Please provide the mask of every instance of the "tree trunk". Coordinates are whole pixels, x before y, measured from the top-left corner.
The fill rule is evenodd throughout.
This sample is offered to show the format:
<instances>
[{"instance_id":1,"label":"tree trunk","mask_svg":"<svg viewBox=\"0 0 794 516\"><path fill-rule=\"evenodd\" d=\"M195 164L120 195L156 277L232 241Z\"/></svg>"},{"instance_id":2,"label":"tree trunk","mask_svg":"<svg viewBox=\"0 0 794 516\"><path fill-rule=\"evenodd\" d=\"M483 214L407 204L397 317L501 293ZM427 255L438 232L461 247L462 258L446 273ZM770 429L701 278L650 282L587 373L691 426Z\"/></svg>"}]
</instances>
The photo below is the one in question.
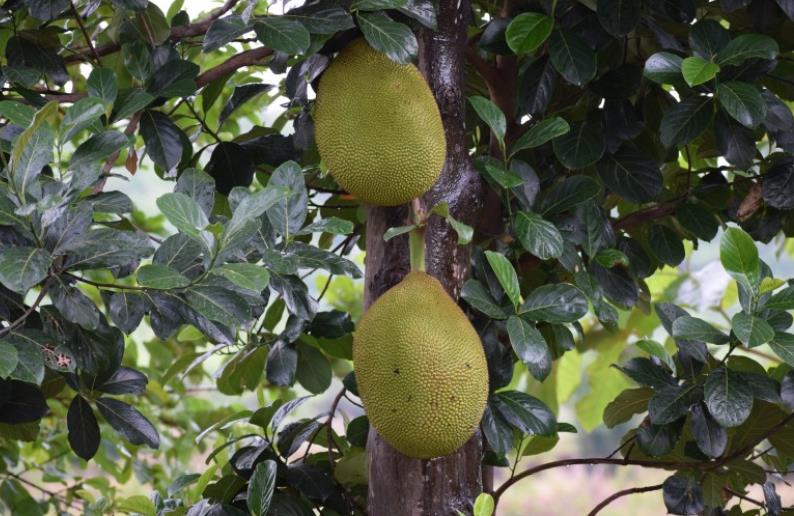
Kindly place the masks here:
<instances>
[{"instance_id":1,"label":"tree trunk","mask_svg":"<svg viewBox=\"0 0 794 516\"><path fill-rule=\"evenodd\" d=\"M473 226L482 207L482 184L468 157L464 128L465 100L463 90L464 55L469 8L468 0L441 0L438 12L438 30L421 32L419 64L436 98L444 124L447 143L447 155L440 179L422 200L425 209L447 201L452 216ZM482 439L478 432L458 451L447 457L429 460L411 459L397 452L372 429L368 437L369 471L369 512L370 516L456 515L456 510L470 514L474 498L482 491L481 471ZM384 243L382 237L385 229L410 223L410 211L404 206L396 208L370 207L367 227L366 284L365 301L366 307L400 280L409 271L408 238L403 236ZM442 218L433 217L426 228L426 271L439 280L453 298L457 298L463 283L469 274L471 249L457 244L457 234Z\"/></svg>"}]
</instances>

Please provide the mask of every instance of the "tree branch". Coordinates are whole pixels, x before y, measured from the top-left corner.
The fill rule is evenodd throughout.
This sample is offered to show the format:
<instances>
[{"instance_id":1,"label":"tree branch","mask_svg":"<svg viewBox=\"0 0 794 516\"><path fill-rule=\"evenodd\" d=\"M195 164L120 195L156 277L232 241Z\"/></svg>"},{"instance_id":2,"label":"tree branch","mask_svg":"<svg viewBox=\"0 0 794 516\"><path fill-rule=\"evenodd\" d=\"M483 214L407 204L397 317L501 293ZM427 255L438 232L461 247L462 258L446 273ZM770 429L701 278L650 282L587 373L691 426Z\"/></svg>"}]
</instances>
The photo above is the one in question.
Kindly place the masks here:
<instances>
[{"instance_id":1,"label":"tree branch","mask_svg":"<svg viewBox=\"0 0 794 516\"><path fill-rule=\"evenodd\" d=\"M639 466L660 469L685 469L710 471L720 467L751 452L758 444L781 430L794 419L794 413L787 416L771 428L764 434L746 446L726 456L714 461L681 462L645 460L596 458L565 459L542 464L526 470L504 482L497 490L492 493L496 506L500 497L510 486L527 477L546 470L573 465L591 465L610 464L624 466Z\"/></svg>"},{"instance_id":2,"label":"tree branch","mask_svg":"<svg viewBox=\"0 0 794 516\"><path fill-rule=\"evenodd\" d=\"M101 59L97 51L92 42L91 38L86 29L81 17L76 8L73 1L70 1L70 7L77 24L85 39L87 45L94 57L97 63L97 65L101 66Z\"/></svg>"},{"instance_id":3,"label":"tree branch","mask_svg":"<svg viewBox=\"0 0 794 516\"><path fill-rule=\"evenodd\" d=\"M12 332L17 327L24 323L27 318L32 314L43 300L47 292L48 288L46 283L42 288L38 296L28 309L18 318L12 322L6 327L0 329L0 338L4 337Z\"/></svg>"},{"instance_id":4,"label":"tree branch","mask_svg":"<svg viewBox=\"0 0 794 516\"><path fill-rule=\"evenodd\" d=\"M663 483L655 485L625 489L612 494L597 505L587 516L595 516L608 505L617 499L629 495L654 491L662 489Z\"/></svg>"},{"instance_id":5,"label":"tree branch","mask_svg":"<svg viewBox=\"0 0 794 516\"><path fill-rule=\"evenodd\" d=\"M174 41L178 41L184 38L201 35L207 31L212 22L219 18L224 14L229 11L237 4L239 0L227 0L223 5L214 11L205 19L189 25L173 27L170 32L170 39ZM120 50L120 44L113 42L97 47L78 48L73 50L74 54L64 58L66 65L86 61L91 53L98 59L102 56L114 53Z\"/></svg>"},{"instance_id":6,"label":"tree branch","mask_svg":"<svg viewBox=\"0 0 794 516\"><path fill-rule=\"evenodd\" d=\"M196 81L197 87L201 87L224 75L242 67L256 64L263 59L273 53L272 49L265 47L262 47L254 49L248 50L235 55L226 61L206 71L198 76Z\"/></svg>"}]
</instances>

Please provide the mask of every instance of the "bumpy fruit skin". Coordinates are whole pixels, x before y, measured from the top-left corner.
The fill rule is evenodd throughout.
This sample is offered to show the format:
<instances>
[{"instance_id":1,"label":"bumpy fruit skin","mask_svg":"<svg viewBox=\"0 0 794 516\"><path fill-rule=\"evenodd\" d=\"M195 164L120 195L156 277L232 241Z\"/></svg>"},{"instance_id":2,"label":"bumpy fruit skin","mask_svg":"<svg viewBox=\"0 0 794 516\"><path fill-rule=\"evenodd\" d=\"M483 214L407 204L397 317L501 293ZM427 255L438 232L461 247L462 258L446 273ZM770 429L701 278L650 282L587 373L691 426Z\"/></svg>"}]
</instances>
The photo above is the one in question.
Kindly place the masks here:
<instances>
[{"instance_id":1,"label":"bumpy fruit skin","mask_svg":"<svg viewBox=\"0 0 794 516\"><path fill-rule=\"evenodd\" d=\"M368 203L385 206L392 206L405 203L427 192L438 178L445 159L446 142L442 123L437 105L430 89L417 68L410 64L400 65L373 49L361 38L346 46L324 73L319 83L314 114L316 140L320 154L335 180L348 192Z\"/></svg>"},{"instance_id":2,"label":"bumpy fruit skin","mask_svg":"<svg viewBox=\"0 0 794 516\"><path fill-rule=\"evenodd\" d=\"M404 280L377 299L364 315L354 335L353 356L358 390L371 423L386 441L403 454L417 458L429 458L447 455L461 447L471 436L481 420L488 394L488 374L486 360L479 336L463 312L447 294L439 282L425 273L411 272Z\"/></svg>"}]
</instances>

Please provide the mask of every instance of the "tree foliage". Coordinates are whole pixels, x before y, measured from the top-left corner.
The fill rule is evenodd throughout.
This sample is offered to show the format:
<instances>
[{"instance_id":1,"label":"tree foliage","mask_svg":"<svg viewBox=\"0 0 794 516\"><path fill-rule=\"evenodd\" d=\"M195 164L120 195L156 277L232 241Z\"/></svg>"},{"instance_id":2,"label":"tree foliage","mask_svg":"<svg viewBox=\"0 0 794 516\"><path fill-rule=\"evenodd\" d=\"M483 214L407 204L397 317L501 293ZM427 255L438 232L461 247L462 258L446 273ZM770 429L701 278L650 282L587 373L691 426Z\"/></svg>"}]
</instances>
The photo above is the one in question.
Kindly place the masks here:
<instances>
[{"instance_id":1,"label":"tree foliage","mask_svg":"<svg viewBox=\"0 0 794 516\"><path fill-rule=\"evenodd\" d=\"M264 2L232 0L193 20L177 0L166 13L148 0L8 0L2 9L0 131L0 438L0 499L8 508L41 515L51 506L64 510L205 514L360 514L366 502L366 415L342 422L338 405L356 402L350 336L360 312L358 256L364 251L365 209L328 176L313 141L312 106L317 79L338 50L358 36L399 63L416 61L419 32L433 34L437 10L428 0L309 1L282 14ZM763 484L765 511L778 514L781 504L767 471L786 472L794 458L794 336L791 332L794 288L760 259L756 243L792 236L794 200L794 3L785 0L559 1L500 6L475 1L463 14L469 24L466 135L474 165L489 188L489 213L474 228L461 223L447 204L432 206L412 226L390 228L384 238L397 238L439 216L456 230L460 245L473 245L472 274L460 293L487 351L491 393L480 428L488 446L482 463L502 468L555 447L559 433L634 422L621 442L622 459L578 459L572 463L618 463L671 470L661 489L667 510L674 514L737 512L738 497L752 484ZM659 279L686 260L687 250L719 237L720 263L735 284L725 323L675 302L680 279L661 288ZM155 201L160 215L147 216L122 192L107 186L135 174L156 174L174 187ZM508 487L534 473L513 471L508 482L472 506L476 514L488 514ZM575 422L557 421L558 407L582 386ZM56 493L21 476L32 469L63 486ZM214 403L194 393L210 385L235 401ZM124 492L132 474L153 493L148 497ZM331 391L331 405L316 406L321 394ZM582 356L593 356L581 380ZM99 468L75 473L89 461Z\"/></svg>"}]
</instances>

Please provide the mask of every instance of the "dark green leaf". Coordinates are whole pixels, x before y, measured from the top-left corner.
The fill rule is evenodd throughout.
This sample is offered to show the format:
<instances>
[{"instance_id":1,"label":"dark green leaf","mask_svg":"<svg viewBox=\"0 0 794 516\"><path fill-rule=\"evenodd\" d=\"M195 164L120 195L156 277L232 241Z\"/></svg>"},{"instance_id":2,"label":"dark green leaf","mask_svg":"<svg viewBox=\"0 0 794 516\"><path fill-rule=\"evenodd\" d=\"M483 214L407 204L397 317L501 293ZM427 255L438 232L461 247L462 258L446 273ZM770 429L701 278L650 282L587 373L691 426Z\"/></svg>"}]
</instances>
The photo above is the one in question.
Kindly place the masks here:
<instances>
[{"instance_id":1,"label":"dark green leaf","mask_svg":"<svg viewBox=\"0 0 794 516\"><path fill-rule=\"evenodd\" d=\"M409 1L402 6L397 8L399 12L416 20L424 26L434 31L437 29L437 16L434 3L429 0L407 0Z\"/></svg>"},{"instance_id":2,"label":"dark green leaf","mask_svg":"<svg viewBox=\"0 0 794 516\"><path fill-rule=\"evenodd\" d=\"M132 41L122 45L122 57L125 67L134 78L141 82L145 82L150 78L153 68L153 64L151 54L148 45L141 41Z\"/></svg>"},{"instance_id":3,"label":"dark green leaf","mask_svg":"<svg viewBox=\"0 0 794 516\"><path fill-rule=\"evenodd\" d=\"M278 167L271 175L268 186L273 187L288 187L292 195L288 197L281 197L273 207L267 211L268 218L276 231L286 238L299 232L303 225L306 218L308 198L303 175L300 165L290 160Z\"/></svg>"},{"instance_id":4,"label":"dark green leaf","mask_svg":"<svg viewBox=\"0 0 794 516\"><path fill-rule=\"evenodd\" d=\"M631 148L623 148L613 155L606 154L598 163L597 168L599 176L608 188L628 200L636 202L645 202L653 200L661 192L663 180L659 164L645 153Z\"/></svg>"},{"instance_id":5,"label":"dark green leaf","mask_svg":"<svg viewBox=\"0 0 794 516\"><path fill-rule=\"evenodd\" d=\"M140 124L140 133L144 140L147 152L153 162L167 170L174 168L182 158L183 149L182 143L184 134L166 114L156 111L147 110L142 114Z\"/></svg>"},{"instance_id":6,"label":"dark green leaf","mask_svg":"<svg viewBox=\"0 0 794 516\"><path fill-rule=\"evenodd\" d=\"M655 394L651 399L649 403L648 411L651 423L655 425L666 425L678 420L686 415L690 406L697 401L696 396L696 386L691 385L685 386L670 385L662 388L657 389Z\"/></svg>"},{"instance_id":7,"label":"dark green leaf","mask_svg":"<svg viewBox=\"0 0 794 516\"><path fill-rule=\"evenodd\" d=\"M486 98L481 96L473 96L468 99L477 114L489 127L498 140L503 143L506 131L506 120L505 116L499 108L493 102Z\"/></svg>"},{"instance_id":8,"label":"dark green leaf","mask_svg":"<svg viewBox=\"0 0 794 516\"><path fill-rule=\"evenodd\" d=\"M550 435L556 433L557 424L553 413L539 400L527 394L517 391L502 391L491 396L491 404L498 413L511 425L525 433L533 435Z\"/></svg>"},{"instance_id":9,"label":"dark green leaf","mask_svg":"<svg viewBox=\"0 0 794 516\"><path fill-rule=\"evenodd\" d=\"M250 317L250 309L246 300L234 292L220 287L201 286L189 288L186 293L190 306L208 319L234 328L247 321Z\"/></svg>"},{"instance_id":10,"label":"dark green leaf","mask_svg":"<svg viewBox=\"0 0 794 516\"><path fill-rule=\"evenodd\" d=\"M140 285L157 289L168 289L184 287L190 284L190 280L178 271L168 266L153 264L141 266L137 273L137 280Z\"/></svg>"},{"instance_id":11,"label":"dark green leaf","mask_svg":"<svg viewBox=\"0 0 794 516\"><path fill-rule=\"evenodd\" d=\"M582 175L575 175L567 178L555 185L547 191L540 204L541 210L543 214L553 215L562 212L570 210L593 199L599 195L601 188L597 181L589 177Z\"/></svg>"},{"instance_id":12,"label":"dark green leaf","mask_svg":"<svg viewBox=\"0 0 794 516\"><path fill-rule=\"evenodd\" d=\"M701 319L685 315L675 318L672 324L672 334L674 338L681 339L701 341L717 344L724 344L729 342L729 336L720 331L707 322Z\"/></svg>"},{"instance_id":13,"label":"dark green leaf","mask_svg":"<svg viewBox=\"0 0 794 516\"><path fill-rule=\"evenodd\" d=\"M764 121L767 111L767 106L759 90L752 84L736 81L731 81L718 84L717 89L717 97L720 103L730 116L746 127L751 128L755 127Z\"/></svg>"},{"instance_id":14,"label":"dark green leaf","mask_svg":"<svg viewBox=\"0 0 794 516\"><path fill-rule=\"evenodd\" d=\"M277 466L275 461L271 460L267 460L257 464L253 474L249 482L247 490L247 506L252 511L255 516L266 516L270 508L272 497L275 489Z\"/></svg>"},{"instance_id":15,"label":"dark green leaf","mask_svg":"<svg viewBox=\"0 0 794 516\"><path fill-rule=\"evenodd\" d=\"M80 169L89 165L95 162L106 158L115 152L118 151L128 144L128 139L123 133L112 130L108 130L93 136L79 146L75 151L70 162L70 168L74 170Z\"/></svg>"},{"instance_id":16,"label":"dark green leaf","mask_svg":"<svg viewBox=\"0 0 794 516\"><path fill-rule=\"evenodd\" d=\"M299 343L297 348L298 352L298 359L296 373L296 380L308 391L313 394L321 394L330 386L332 375L331 365L323 353L314 347L303 343Z\"/></svg>"},{"instance_id":17,"label":"dark green leaf","mask_svg":"<svg viewBox=\"0 0 794 516\"><path fill-rule=\"evenodd\" d=\"M561 283L540 286L531 292L526 298L519 311L520 315L524 318L535 321L543 321L553 323L567 323L577 321L587 313L588 305L586 298L579 289L572 285Z\"/></svg>"},{"instance_id":18,"label":"dark green leaf","mask_svg":"<svg viewBox=\"0 0 794 516\"><path fill-rule=\"evenodd\" d=\"M704 508L704 504L702 488L696 480L690 477L681 475L673 475L665 480L663 487L663 497L665 505L669 513L679 515L699 514L703 512Z\"/></svg>"},{"instance_id":19,"label":"dark green leaf","mask_svg":"<svg viewBox=\"0 0 794 516\"><path fill-rule=\"evenodd\" d=\"M0 423L15 424L26 423L40 420L49 410L45 399L39 388L35 384L14 380L0 380L0 390L4 394L0 401Z\"/></svg>"},{"instance_id":20,"label":"dark green leaf","mask_svg":"<svg viewBox=\"0 0 794 516\"><path fill-rule=\"evenodd\" d=\"M597 70L595 53L577 34L562 29L558 29L553 31L549 39L548 48L551 61L557 71L570 83L577 86L581 86L593 79Z\"/></svg>"},{"instance_id":21,"label":"dark green leaf","mask_svg":"<svg viewBox=\"0 0 794 516\"><path fill-rule=\"evenodd\" d=\"M517 139L512 148L511 153L514 154L522 150L541 146L549 141L566 134L570 131L570 126L563 118L557 117L552 117L542 120L533 126Z\"/></svg>"},{"instance_id":22,"label":"dark green leaf","mask_svg":"<svg viewBox=\"0 0 794 516\"><path fill-rule=\"evenodd\" d=\"M77 455L85 460L91 459L97 453L101 438L98 424L90 405L80 394L75 396L70 404L67 415L68 440L72 449Z\"/></svg>"},{"instance_id":23,"label":"dark green leaf","mask_svg":"<svg viewBox=\"0 0 794 516\"><path fill-rule=\"evenodd\" d=\"M485 251L486 258L502 288L515 307L519 305L521 301L520 288L519 281L515 270L509 260L504 256L498 253L490 251Z\"/></svg>"},{"instance_id":24,"label":"dark green leaf","mask_svg":"<svg viewBox=\"0 0 794 516\"><path fill-rule=\"evenodd\" d=\"M654 390L647 388L626 389L616 398L605 407L603 415L604 424L609 428L613 428L622 423L629 421L635 414L644 413L647 409L649 401L654 394Z\"/></svg>"},{"instance_id":25,"label":"dark green leaf","mask_svg":"<svg viewBox=\"0 0 794 516\"><path fill-rule=\"evenodd\" d=\"M461 297L465 300L473 307L489 317L496 319L503 319L507 318L507 314L497 302L493 298L484 285L480 282L470 278L464 285L461 292Z\"/></svg>"},{"instance_id":26,"label":"dark green leaf","mask_svg":"<svg viewBox=\"0 0 794 516\"><path fill-rule=\"evenodd\" d=\"M763 196L764 200L768 205L781 210L789 210L794 208L794 159L788 157L778 161L778 162L768 169L763 181Z\"/></svg>"},{"instance_id":27,"label":"dark green leaf","mask_svg":"<svg viewBox=\"0 0 794 516\"><path fill-rule=\"evenodd\" d=\"M677 385L670 372L660 365L656 364L650 359L643 357L635 357L626 362L624 365L619 367L622 372L641 385L651 387L655 389L663 389L663 388Z\"/></svg>"},{"instance_id":28,"label":"dark green leaf","mask_svg":"<svg viewBox=\"0 0 794 516\"><path fill-rule=\"evenodd\" d=\"M563 237L555 225L543 219L541 216L534 213L521 211L516 214L514 225L516 235L524 248L532 254L543 260L560 257L563 252Z\"/></svg>"},{"instance_id":29,"label":"dark green leaf","mask_svg":"<svg viewBox=\"0 0 794 516\"><path fill-rule=\"evenodd\" d=\"M296 350L283 341L278 341L270 350L267 358L266 369L266 375L267 379L271 384L279 386L288 386L294 384L298 358L298 355Z\"/></svg>"},{"instance_id":30,"label":"dark green leaf","mask_svg":"<svg viewBox=\"0 0 794 516\"><path fill-rule=\"evenodd\" d=\"M227 196L234 187L249 187L252 181L255 169L255 165L247 151L237 143L231 142L221 142L215 147L205 168L206 172L214 179L217 191Z\"/></svg>"},{"instance_id":31,"label":"dark green leaf","mask_svg":"<svg viewBox=\"0 0 794 516\"><path fill-rule=\"evenodd\" d=\"M775 59L779 51L777 42L769 36L757 34L744 34L738 36L730 41L717 55L717 62L720 66L729 65L738 65L751 58L770 59Z\"/></svg>"},{"instance_id":32,"label":"dark green leaf","mask_svg":"<svg viewBox=\"0 0 794 516\"><path fill-rule=\"evenodd\" d=\"M692 418L692 431L699 449L708 456L714 458L721 456L727 447L728 437L726 430L716 422L704 408L702 404L696 404L691 408Z\"/></svg>"},{"instance_id":33,"label":"dark green leaf","mask_svg":"<svg viewBox=\"0 0 794 516\"><path fill-rule=\"evenodd\" d=\"M648 232L648 241L651 251L658 260L670 266L676 266L684 260L685 256L685 250L681 239L677 233L666 226L656 224L651 226Z\"/></svg>"},{"instance_id":34,"label":"dark green leaf","mask_svg":"<svg viewBox=\"0 0 794 516\"><path fill-rule=\"evenodd\" d=\"M686 99L666 111L662 119L660 127L661 142L668 147L686 145L702 133L710 125L714 112L712 98L703 96L694 96Z\"/></svg>"},{"instance_id":35,"label":"dark green leaf","mask_svg":"<svg viewBox=\"0 0 794 516\"><path fill-rule=\"evenodd\" d=\"M749 314L745 312L737 312L731 320L732 329L737 338L744 344L749 347L754 347L762 345L772 340L775 336L775 331L766 321L758 317Z\"/></svg>"},{"instance_id":36,"label":"dark green leaf","mask_svg":"<svg viewBox=\"0 0 794 516\"><path fill-rule=\"evenodd\" d=\"M52 261L50 254L45 250L37 248L25 247L10 247L0 252L0 282L10 290L24 294L31 288L46 278Z\"/></svg>"},{"instance_id":37,"label":"dark green leaf","mask_svg":"<svg viewBox=\"0 0 794 516\"><path fill-rule=\"evenodd\" d=\"M380 13L358 13L356 17L359 26L367 42L376 50L385 54L392 60L398 63L405 64L409 63L417 56L418 44L416 37L408 26L394 21L384 14Z\"/></svg>"},{"instance_id":38,"label":"dark green leaf","mask_svg":"<svg viewBox=\"0 0 794 516\"><path fill-rule=\"evenodd\" d=\"M710 60L722 50L727 45L730 40L730 32L721 25L718 21L710 19L702 19L690 27L689 39L690 45L696 55L702 58Z\"/></svg>"},{"instance_id":39,"label":"dark green leaf","mask_svg":"<svg viewBox=\"0 0 794 516\"><path fill-rule=\"evenodd\" d=\"M667 52L657 52L649 57L646 61L644 67L644 76L650 80L659 84L675 84L680 82L681 74L682 58L675 54Z\"/></svg>"},{"instance_id":40,"label":"dark green leaf","mask_svg":"<svg viewBox=\"0 0 794 516\"><path fill-rule=\"evenodd\" d=\"M102 392L110 394L137 394L144 391L148 382L146 375L135 369L127 367L120 367L106 380L100 385L96 389Z\"/></svg>"},{"instance_id":41,"label":"dark green leaf","mask_svg":"<svg viewBox=\"0 0 794 516\"><path fill-rule=\"evenodd\" d=\"M525 321L515 316L511 316L507 321L506 326L512 347L521 362L524 363L534 378L542 382L551 372L552 358L547 344L543 336L536 328Z\"/></svg>"},{"instance_id":42,"label":"dark green leaf","mask_svg":"<svg viewBox=\"0 0 794 516\"><path fill-rule=\"evenodd\" d=\"M65 142L70 140L81 131L93 125L101 116L105 114L105 107L101 99L94 97L87 97L79 100L67 109L60 126L59 131L61 136L60 141Z\"/></svg>"},{"instance_id":43,"label":"dark green leaf","mask_svg":"<svg viewBox=\"0 0 794 516\"><path fill-rule=\"evenodd\" d=\"M727 368L723 367L712 371L707 377L704 388L705 400L710 414L721 426L730 428L741 425L750 415L753 404L753 394L752 389L741 376Z\"/></svg>"},{"instance_id":44,"label":"dark green leaf","mask_svg":"<svg viewBox=\"0 0 794 516\"><path fill-rule=\"evenodd\" d=\"M552 140L554 154L567 169L579 169L594 164L603 156L606 149L606 139L603 129L599 123L587 122L581 122L573 125L569 132Z\"/></svg>"},{"instance_id":45,"label":"dark green leaf","mask_svg":"<svg viewBox=\"0 0 794 516\"><path fill-rule=\"evenodd\" d=\"M175 97L183 97L193 95L197 88L196 79L200 69L195 63L181 59L174 59L168 61L154 71L148 85L147 91L155 97L162 97L166 98Z\"/></svg>"},{"instance_id":46,"label":"dark green leaf","mask_svg":"<svg viewBox=\"0 0 794 516\"><path fill-rule=\"evenodd\" d=\"M139 325L143 317L145 310L145 305L143 297L139 294L122 290L117 292L112 293L107 304L109 314L112 321L120 330L126 334L132 333Z\"/></svg>"},{"instance_id":47,"label":"dark green leaf","mask_svg":"<svg viewBox=\"0 0 794 516\"><path fill-rule=\"evenodd\" d=\"M104 68L98 67L93 69L88 78L86 83L88 95L94 97L98 98L106 105L112 105L115 101L118 94L118 87L115 73L109 68Z\"/></svg>"},{"instance_id":48,"label":"dark green leaf","mask_svg":"<svg viewBox=\"0 0 794 516\"><path fill-rule=\"evenodd\" d=\"M156 429L141 413L131 406L121 401L105 397L101 397L96 400L97 407L103 416L112 427L130 442L137 445L144 444L154 449L158 448L160 443L160 439Z\"/></svg>"},{"instance_id":49,"label":"dark green leaf","mask_svg":"<svg viewBox=\"0 0 794 516\"><path fill-rule=\"evenodd\" d=\"M230 15L225 17L214 20L210 25L204 37L202 48L202 52L208 52L220 48L235 39L243 35L251 30L252 26L245 22L241 16L237 15Z\"/></svg>"},{"instance_id":50,"label":"dark green leaf","mask_svg":"<svg viewBox=\"0 0 794 516\"><path fill-rule=\"evenodd\" d=\"M719 228L718 223L713 214L696 204L684 204L677 209L676 213L676 217L681 225L688 231L698 238L707 241L711 241L716 235Z\"/></svg>"}]
</instances>

